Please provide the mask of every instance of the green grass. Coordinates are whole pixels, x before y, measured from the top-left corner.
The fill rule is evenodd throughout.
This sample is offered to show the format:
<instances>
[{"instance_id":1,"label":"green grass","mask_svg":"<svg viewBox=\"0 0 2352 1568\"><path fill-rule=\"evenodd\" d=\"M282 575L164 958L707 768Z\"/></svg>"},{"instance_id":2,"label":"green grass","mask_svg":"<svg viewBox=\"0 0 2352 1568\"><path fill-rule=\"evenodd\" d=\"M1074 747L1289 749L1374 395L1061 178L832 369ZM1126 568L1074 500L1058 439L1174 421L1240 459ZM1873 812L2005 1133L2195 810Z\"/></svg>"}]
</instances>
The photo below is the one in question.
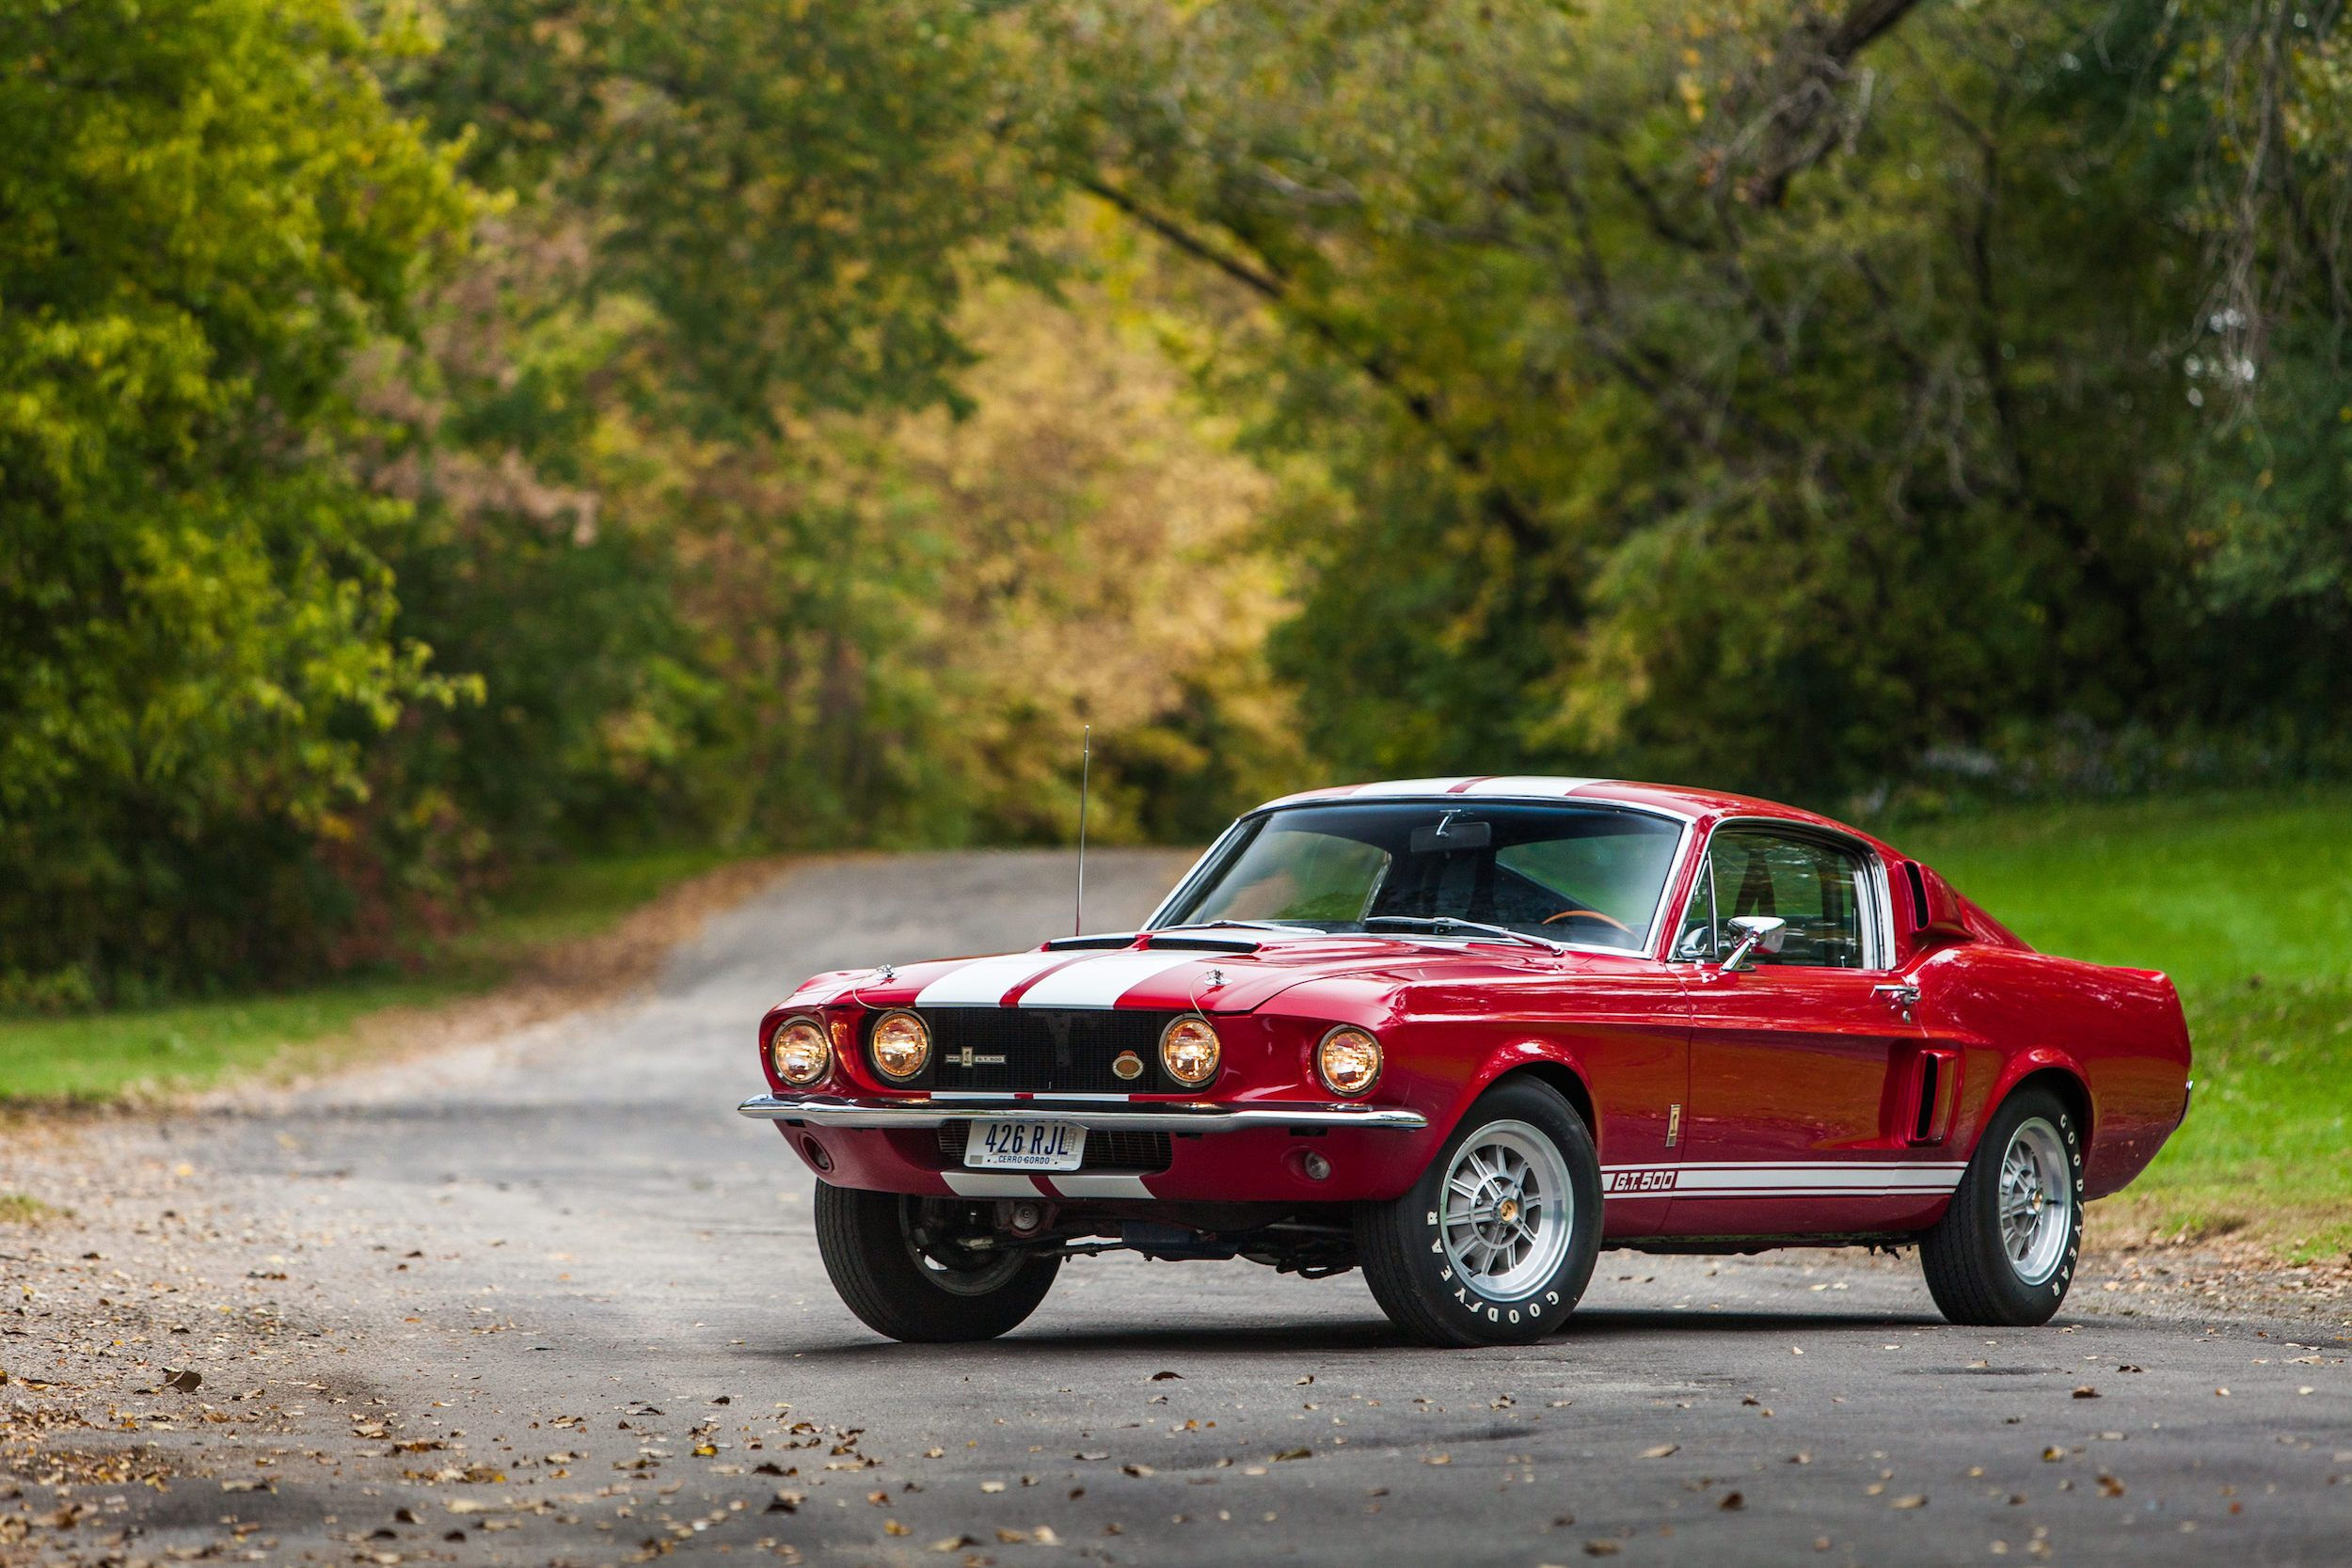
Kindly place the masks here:
<instances>
[{"instance_id":1,"label":"green grass","mask_svg":"<svg viewBox=\"0 0 2352 1568\"><path fill-rule=\"evenodd\" d=\"M596 858L548 868L503 891L478 923L416 973L358 977L288 993L241 996L75 1017L0 1019L0 1101L103 1101L139 1091L200 1088L279 1062L292 1052L348 1034L365 1016L394 1006L428 1007L486 991L504 980L535 951L608 930L629 912L668 888L720 863L724 857L704 851L665 851Z\"/></svg>"},{"instance_id":2,"label":"green grass","mask_svg":"<svg viewBox=\"0 0 2352 1568\"><path fill-rule=\"evenodd\" d=\"M0 1193L0 1225L25 1227L35 1227L51 1221L72 1217L72 1211L59 1209L27 1195L12 1193Z\"/></svg>"},{"instance_id":3,"label":"green grass","mask_svg":"<svg viewBox=\"0 0 2352 1568\"><path fill-rule=\"evenodd\" d=\"M2352 1249L2352 789L2291 793L2222 794L2122 804L2016 809L1889 833L1900 847L1937 866L1971 897L2042 951L2167 971L2180 987L2191 1028L2198 1088L2190 1118L2129 1194L2128 1212L2153 1228L2203 1235L2245 1226L2300 1258Z\"/></svg>"}]
</instances>

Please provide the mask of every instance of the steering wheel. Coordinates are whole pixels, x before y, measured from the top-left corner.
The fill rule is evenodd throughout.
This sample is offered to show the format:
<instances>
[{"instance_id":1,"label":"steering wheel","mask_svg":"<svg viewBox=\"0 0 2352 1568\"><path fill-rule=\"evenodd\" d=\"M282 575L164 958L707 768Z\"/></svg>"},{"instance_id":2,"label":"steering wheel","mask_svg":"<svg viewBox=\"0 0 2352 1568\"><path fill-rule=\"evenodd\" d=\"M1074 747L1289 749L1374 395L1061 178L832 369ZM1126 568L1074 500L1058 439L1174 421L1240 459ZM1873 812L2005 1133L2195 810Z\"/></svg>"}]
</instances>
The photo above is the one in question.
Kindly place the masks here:
<instances>
[{"instance_id":1,"label":"steering wheel","mask_svg":"<svg viewBox=\"0 0 2352 1568\"><path fill-rule=\"evenodd\" d=\"M1545 919L1542 924L1549 925L1570 919L1589 919L1598 921L1614 929L1629 935L1633 935L1630 927L1621 921L1600 911L1590 909L1573 909L1561 911Z\"/></svg>"}]
</instances>

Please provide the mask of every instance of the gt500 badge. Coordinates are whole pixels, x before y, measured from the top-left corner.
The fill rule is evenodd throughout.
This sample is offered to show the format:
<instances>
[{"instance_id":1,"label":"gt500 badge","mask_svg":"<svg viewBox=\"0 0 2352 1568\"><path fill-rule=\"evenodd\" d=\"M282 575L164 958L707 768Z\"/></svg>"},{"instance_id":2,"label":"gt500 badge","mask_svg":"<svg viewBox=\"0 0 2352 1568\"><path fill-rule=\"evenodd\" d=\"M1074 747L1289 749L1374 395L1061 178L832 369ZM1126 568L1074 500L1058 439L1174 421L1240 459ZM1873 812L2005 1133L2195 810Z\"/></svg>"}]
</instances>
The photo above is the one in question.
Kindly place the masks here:
<instances>
[{"instance_id":1,"label":"gt500 badge","mask_svg":"<svg viewBox=\"0 0 2352 1568\"><path fill-rule=\"evenodd\" d=\"M1635 1193L1669 1191L1676 1186L1679 1171L1668 1170L1622 1170L1607 1173L1606 1193Z\"/></svg>"}]
</instances>

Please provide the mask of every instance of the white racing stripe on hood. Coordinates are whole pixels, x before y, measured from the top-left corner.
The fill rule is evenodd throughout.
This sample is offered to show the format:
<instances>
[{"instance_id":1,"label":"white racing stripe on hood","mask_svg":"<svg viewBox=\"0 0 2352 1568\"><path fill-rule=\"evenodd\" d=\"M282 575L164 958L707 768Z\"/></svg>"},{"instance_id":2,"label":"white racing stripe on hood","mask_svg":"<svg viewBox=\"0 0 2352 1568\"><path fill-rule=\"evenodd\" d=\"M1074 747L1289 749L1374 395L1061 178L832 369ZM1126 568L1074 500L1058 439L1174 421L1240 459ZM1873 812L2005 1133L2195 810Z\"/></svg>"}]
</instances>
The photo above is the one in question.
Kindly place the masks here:
<instances>
[{"instance_id":1,"label":"white racing stripe on hood","mask_svg":"<svg viewBox=\"0 0 2352 1568\"><path fill-rule=\"evenodd\" d=\"M1044 976L1023 994L1020 1005L1025 1007L1113 1007L1129 990L1161 973L1202 959L1200 952L1179 953L1120 951L1074 964Z\"/></svg>"},{"instance_id":2,"label":"white racing stripe on hood","mask_svg":"<svg viewBox=\"0 0 2352 1568\"><path fill-rule=\"evenodd\" d=\"M999 1005L1008 991L1071 958L1067 953L1033 951L981 958L961 966L924 987L913 1002L915 1006L992 1006Z\"/></svg>"}]
</instances>

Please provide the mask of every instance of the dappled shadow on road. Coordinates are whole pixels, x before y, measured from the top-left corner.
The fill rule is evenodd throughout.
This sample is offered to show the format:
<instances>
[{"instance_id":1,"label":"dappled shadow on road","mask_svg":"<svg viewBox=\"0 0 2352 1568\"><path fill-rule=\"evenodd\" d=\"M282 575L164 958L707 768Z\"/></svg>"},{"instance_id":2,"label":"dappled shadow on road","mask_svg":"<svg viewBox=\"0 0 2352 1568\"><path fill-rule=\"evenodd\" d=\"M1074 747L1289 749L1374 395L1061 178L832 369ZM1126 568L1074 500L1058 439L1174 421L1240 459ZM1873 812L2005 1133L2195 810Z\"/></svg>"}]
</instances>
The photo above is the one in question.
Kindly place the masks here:
<instances>
[{"instance_id":1,"label":"dappled shadow on road","mask_svg":"<svg viewBox=\"0 0 2352 1568\"><path fill-rule=\"evenodd\" d=\"M1950 1326L1933 1311L1812 1308L1783 1310L1758 1309L1700 1312L1612 1307L1581 1309L1558 1337L1564 1339L1621 1338L1629 1336L1814 1332L1853 1331Z\"/></svg>"},{"instance_id":2,"label":"dappled shadow on road","mask_svg":"<svg viewBox=\"0 0 2352 1568\"><path fill-rule=\"evenodd\" d=\"M761 1354L770 1360L844 1365L914 1357L952 1357L964 1367L1047 1362L1074 1352L1115 1354L1264 1355L1422 1350L1380 1319L1346 1322L1269 1323L1213 1326L1029 1327L1001 1340L918 1347L879 1339L818 1345L777 1346ZM1916 1311L1753 1310L1705 1314L1620 1307L1581 1311L1559 1332L1530 1347L1486 1347L1468 1354L1491 1355L1568 1349L1638 1338L1666 1343L1753 1335L1875 1336L1891 1330L1949 1326L1937 1315Z\"/></svg>"},{"instance_id":3,"label":"dappled shadow on road","mask_svg":"<svg viewBox=\"0 0 2352 1568\"><path fill-rule=\"evenodd\" d=\"M882 1339L800 1348L778 1347L767 1354L776 1360L851 1365L866 1360L945 1356L968 1366L992 1362L1006 1366L1052 1361L1076 1351L1106 1354L1124 1353L1295 1355L1299 1354L1405 1348L1406 1342L1384 1320L1373 1319L1360 1322L1236 1324L1230 1327L1183 1326L1121 1328L1025 1328L1005 1338L973 1343L928 1346L904 1345Z\"/></svg>"}]
</instances>

